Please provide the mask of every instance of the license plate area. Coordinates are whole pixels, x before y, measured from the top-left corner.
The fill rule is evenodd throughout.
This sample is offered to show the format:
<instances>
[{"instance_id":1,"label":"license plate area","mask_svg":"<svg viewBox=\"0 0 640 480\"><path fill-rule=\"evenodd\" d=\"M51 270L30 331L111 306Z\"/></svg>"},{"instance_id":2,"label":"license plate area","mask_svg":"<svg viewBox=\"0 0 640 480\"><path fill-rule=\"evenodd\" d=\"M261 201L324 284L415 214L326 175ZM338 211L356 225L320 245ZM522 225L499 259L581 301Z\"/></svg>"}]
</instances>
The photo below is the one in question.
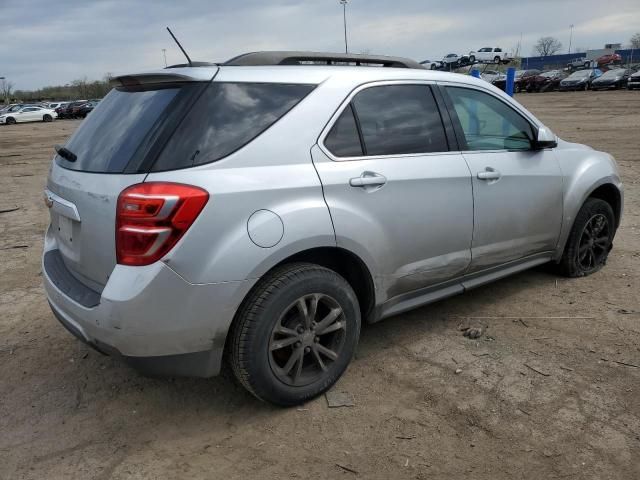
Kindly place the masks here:
<instances>
[{"instance_id":1,"label":"license plate area","mask_svg":"<svg viewBox=\"0 0 640 480\"><path fill-rule=\"evenodd\" d=\"M58 239L71 248L73 244L73 221L65 216L58 215Z\"/></svg>"}]
</instances>

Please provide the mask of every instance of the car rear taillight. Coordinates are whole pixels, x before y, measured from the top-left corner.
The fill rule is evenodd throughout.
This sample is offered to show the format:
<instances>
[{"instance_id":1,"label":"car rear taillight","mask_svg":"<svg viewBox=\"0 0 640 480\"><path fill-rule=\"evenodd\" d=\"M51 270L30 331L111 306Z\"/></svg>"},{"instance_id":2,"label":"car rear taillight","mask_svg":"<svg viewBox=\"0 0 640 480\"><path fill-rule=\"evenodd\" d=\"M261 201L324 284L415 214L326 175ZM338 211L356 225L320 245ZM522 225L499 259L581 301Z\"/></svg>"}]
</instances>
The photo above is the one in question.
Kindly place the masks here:
<instances>
[{"instance_id":1,"label":"car rear taillight","mask_svg":"<svg viewBox=\"0 0 640 480\"><path fill-rule=\"evenodd\" d=\"M209 198L209 193L200 188L188 185L164 182L150 182L133 185L122 191L118 197L116 221L116 255L118 264L134 266L148 265L162 258L178 241L190 227L203 209Z\"/></svg>"}]
</instances>

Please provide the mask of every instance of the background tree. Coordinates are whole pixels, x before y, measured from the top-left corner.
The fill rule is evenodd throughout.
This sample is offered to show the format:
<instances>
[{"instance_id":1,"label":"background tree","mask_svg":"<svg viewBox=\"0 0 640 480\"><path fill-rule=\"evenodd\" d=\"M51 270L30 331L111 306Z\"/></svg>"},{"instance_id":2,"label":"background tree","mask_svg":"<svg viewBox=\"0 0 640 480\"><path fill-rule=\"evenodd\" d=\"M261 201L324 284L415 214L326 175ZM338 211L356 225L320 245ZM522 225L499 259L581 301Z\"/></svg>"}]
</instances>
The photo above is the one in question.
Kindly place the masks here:
<instances>
[{"instance_id":1,"label":"background tree","mask_svg":"<svg viewBox=\"0 0 640 480\"><path fill-rule=\"evenodd\" d=\"M640 32L638 32L631 37L630 42L631 48L636 49L640 49Z\"/></svg>"},{"instance_id":2,"label":"background tree","mask_svg":"<svg viewBox=\"0 0 640 480\"><path fill-rule=\"evenodd\" d=\"M537 42L534 47L534 51L538 53L538 55L544 57L552 55L556 53L562 49L562 44L557 38L549 36L539 38Z\"/></svg>"},{"instance_id":3,"label":"background tree","mask_svg":"<svg viewBox=\"0 0 640 480\"><path fill-rule=\"evenodd\" d=\"M13 83L3 78L0 81L0 98L3 99L4 103L7 104L10 102L13 88Z\"/></svg>"}]
</instances>

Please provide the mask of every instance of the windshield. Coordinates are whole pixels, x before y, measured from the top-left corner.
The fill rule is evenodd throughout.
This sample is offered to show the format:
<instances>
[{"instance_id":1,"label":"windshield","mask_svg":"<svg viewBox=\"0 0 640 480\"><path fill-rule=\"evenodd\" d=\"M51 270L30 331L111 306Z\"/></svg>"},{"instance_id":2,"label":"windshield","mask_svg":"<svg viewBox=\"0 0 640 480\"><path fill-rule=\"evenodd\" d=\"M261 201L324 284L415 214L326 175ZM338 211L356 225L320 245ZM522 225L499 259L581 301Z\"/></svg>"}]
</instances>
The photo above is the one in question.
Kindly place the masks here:
<instances>
[{"instance_id":1,"label":"windshield","mask_svg":"<svg viewBox=\"0 0 640 480\"><path fill-rule=\"evenodd\" d=\"M589 77L591 72L589 71L591 70L583 70L575 72L568 77L570 79L577 79Z\"/></svg>"},{"instance_id":2,"label":"windshield","mask_svg":"<svg viewBox=\"0 0 640 480\"><path fill-rule=\"evenodd\" d=\"M617 69L615 70L611 70L604 73L600 78L607 79L619 77L623 75L625 70L621 69Z\"/></svg>"},{"instance_id":3,"label":"windshield","mask_svg":"<svg viewBox=\"0 0 640 480\"><path fill-rule=\"evenodd\" d=\"M74 170L99 173L119 173L123 171L144 139L156 124L164 111L181 89L177 87L142 91L134 91L118 88L113 89L99 104L80 126L64 146L77 156L76 162L70 162L57 155L57 160L63 167ZM77 106L86 102L76 102L71 106Z\"/></svg>"}]
</instances>

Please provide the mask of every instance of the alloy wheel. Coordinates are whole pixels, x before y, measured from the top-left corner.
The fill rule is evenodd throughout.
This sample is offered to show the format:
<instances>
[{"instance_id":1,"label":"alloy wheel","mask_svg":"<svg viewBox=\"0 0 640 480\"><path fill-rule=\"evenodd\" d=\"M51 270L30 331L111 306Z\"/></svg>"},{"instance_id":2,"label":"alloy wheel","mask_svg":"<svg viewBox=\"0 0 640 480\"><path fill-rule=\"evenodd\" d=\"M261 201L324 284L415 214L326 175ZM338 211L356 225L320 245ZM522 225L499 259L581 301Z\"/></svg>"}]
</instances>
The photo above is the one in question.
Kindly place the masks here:
<instances>
[{"instance_id":1,"label":"alloy wheel","mask_svg":"<svg viewBox=\"0 0 640 480\"><path fill-rule=\"evenodd\" d=\"M336 300L325 294L315 293L301 297L290 305L279 318L272 331L268 347L270 367L279 380L290 386L303 386L308 385L320 379L326 374L333 363L339 358L345 343L347 323L342 309Z\"/></svg>"},{"instance_id":2,"label":"alloy wheel","mask_svg":"<svg viewBox=\"0 0 640 480\"><path fill-rule=\"evenodd\" d=\"M577 252L577 261L580 267L586 272L593 270L601 264L608 254L610 243L610 230L609 223L605 215L601 214L596 214L587 221L581 235L579 245Z\"/></svg>"}]
</instances>

